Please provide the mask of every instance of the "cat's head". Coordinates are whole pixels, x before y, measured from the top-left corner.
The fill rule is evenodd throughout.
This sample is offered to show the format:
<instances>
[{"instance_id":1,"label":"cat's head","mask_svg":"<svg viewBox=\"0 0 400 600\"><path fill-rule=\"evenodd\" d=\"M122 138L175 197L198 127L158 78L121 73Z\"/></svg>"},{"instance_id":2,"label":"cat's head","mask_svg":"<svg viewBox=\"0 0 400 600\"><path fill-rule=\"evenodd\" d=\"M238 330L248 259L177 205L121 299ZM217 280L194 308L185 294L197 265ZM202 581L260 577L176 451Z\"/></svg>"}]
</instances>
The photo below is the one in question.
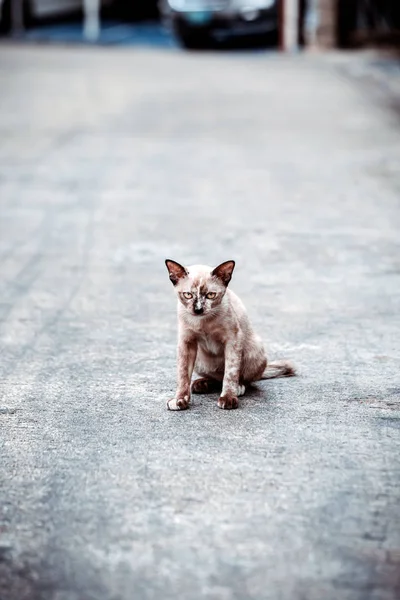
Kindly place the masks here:
<instances>
[{"instance_id":1,"label":"cat's head","mask_svg":"<svg viewBox=\"0 0 400 600\"><path fill-rule=\"evenodd\" d=\"M210 315L215 311L220 304L224 296L235 266L235 261L227 261L214 268L202 265L197 265L185 267L172 260L166 260L166 265L169 273L169 277L174 286L177 295L179 300L188 312L192 315L200 317Z\"/></svg>"}]
</instances>

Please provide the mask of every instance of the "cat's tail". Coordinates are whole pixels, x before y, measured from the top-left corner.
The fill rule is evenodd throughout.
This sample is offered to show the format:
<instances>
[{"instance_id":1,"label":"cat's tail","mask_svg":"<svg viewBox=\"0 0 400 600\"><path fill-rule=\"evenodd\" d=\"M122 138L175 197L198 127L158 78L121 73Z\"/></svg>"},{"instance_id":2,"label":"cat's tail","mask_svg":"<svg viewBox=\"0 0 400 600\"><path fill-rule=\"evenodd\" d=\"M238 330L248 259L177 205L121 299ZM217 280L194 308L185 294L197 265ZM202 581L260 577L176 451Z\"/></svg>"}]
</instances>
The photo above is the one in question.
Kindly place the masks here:
<instances>
[{"instance_id":1,"label":"cat's tail","mask_svg":"<svg viewBox=\"0 0 400 600\"><path fill-rule=\"evenodd\" d=\"M296 370L294 366L290 362L283 360L279 360L268 363L267 367L262 376L261 380L284 377L291 377L296 375Z\"/></svg>"}]
</instances>

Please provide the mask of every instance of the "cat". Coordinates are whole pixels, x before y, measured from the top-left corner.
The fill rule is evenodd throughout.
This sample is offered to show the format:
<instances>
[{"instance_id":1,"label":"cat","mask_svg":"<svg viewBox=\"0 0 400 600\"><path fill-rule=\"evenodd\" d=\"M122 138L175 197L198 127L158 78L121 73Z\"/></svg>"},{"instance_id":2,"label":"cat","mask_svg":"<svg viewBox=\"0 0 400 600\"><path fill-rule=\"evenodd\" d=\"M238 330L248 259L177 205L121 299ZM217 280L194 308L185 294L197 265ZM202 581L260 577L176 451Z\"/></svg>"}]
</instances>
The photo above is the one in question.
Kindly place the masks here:
<instances>
[{"instance_id":1,"label":"cat","mask_svg":"<svg viewBox=\"0 0 400 600\"><path fill-rule=\"evenodd\" d=\"M191 393L200 394L221 392L217 405L222 409L234 409L238 407L238 397L244 394L247 386L253 382L263 379L295 375L295 369L286 361L277 361L267 366L267 359L261 339L253 330L245 308L238 296L228 288L236 263L232 260L227 261L214 268L202 265L186 267L168 258L165 262L178 298L178 356L177 389L175 397L167 402L167 409L172 410L183 410L189 407ZM194 369L200 378L191 383Z\"/></svg>"}]
</instances>

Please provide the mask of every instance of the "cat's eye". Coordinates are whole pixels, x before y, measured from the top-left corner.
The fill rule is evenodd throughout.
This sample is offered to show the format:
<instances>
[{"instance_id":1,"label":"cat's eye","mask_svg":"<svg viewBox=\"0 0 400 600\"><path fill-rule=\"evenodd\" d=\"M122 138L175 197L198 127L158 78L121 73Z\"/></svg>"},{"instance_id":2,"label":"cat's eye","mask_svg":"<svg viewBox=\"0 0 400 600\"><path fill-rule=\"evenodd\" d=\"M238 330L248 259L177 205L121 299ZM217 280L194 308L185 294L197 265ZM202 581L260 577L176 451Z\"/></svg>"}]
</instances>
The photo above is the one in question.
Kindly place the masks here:
<instances>
[{"instance_id":1,"label":"cat's eye","mask_svg":"<svg viewBox=\"0 0 400 600\"><path fill-rule=\"evenodd\" d=\"M214 292L209 292L209 294L208 292L206 296L207 298L208 299L215 299L215 298L217 294Z\"/></svg>"},{"instance_id":2,"label":"cat's eye","mask_svg":"<svg viewBox=\"0 0 400 600\"><path fill-rule=\"evenodd\" d=\"M184 292L183 294L184 298L189 299L191 299L193 296L193 294L188 292Z\"/></svg>"}]
</instances>

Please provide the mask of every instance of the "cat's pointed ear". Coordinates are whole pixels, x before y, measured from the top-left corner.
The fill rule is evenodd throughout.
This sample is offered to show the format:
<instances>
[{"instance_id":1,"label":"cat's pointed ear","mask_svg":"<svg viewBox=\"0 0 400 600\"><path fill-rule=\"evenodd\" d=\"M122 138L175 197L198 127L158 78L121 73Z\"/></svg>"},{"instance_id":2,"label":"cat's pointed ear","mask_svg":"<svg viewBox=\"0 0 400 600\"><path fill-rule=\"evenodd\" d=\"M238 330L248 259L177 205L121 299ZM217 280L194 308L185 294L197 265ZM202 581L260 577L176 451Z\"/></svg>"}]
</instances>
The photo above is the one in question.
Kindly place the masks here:
<instances>
[{"instance_id":1,"label":"cat's pointed ear","mask_svg":"<svg viewBox=\"0 0 400 600\"><path fill-rule=\"evenodd\" d=\"M232 261L227 261L223 263L218 266L212 271L211 275L221 280L226 287L228 285L231 279L233 271L235 267L235 261L231 260Z\"/></svg>"},{"instance_id":2,"label":"cat's pointed ear","mask_svg":"<svg viewBox=\"0 0 400 600\"><path fill-rule=\"evenodd\" d=\"M182 278L186 277L188 274L187 270L183 266L176 262L172 260L167 259L165 262L169 273L169 277L174 286L177 285L178 281Z\"/></svg>"}]
</instances>

